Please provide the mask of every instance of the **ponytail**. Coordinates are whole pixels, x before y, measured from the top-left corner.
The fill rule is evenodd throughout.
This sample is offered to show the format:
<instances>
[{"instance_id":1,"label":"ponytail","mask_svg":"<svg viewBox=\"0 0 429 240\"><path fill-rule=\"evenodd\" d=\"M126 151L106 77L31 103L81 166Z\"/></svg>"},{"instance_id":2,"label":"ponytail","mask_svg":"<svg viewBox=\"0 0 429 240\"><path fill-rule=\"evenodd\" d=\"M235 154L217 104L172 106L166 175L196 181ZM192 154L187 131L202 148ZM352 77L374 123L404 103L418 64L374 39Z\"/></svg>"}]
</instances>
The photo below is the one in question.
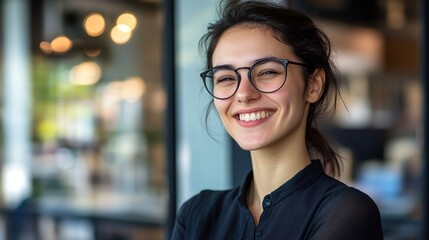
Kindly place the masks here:
<instances>
[{"instance_id":1,"label":"ponytail","mask_svg":"<svg viewBox=\"0 0 429 240\"><path fill-rule=\"evenodd\" d=\"M319 158L322 164L325 171L328 175L335 176L339 176L342 164L341 163L342 157L338 154L336 150L334 150L330 143L327 139L317 128L312 126L308 126L306 133L306 142L308 147L313 155L312 157Z\"/></svg>"}]
</instances>

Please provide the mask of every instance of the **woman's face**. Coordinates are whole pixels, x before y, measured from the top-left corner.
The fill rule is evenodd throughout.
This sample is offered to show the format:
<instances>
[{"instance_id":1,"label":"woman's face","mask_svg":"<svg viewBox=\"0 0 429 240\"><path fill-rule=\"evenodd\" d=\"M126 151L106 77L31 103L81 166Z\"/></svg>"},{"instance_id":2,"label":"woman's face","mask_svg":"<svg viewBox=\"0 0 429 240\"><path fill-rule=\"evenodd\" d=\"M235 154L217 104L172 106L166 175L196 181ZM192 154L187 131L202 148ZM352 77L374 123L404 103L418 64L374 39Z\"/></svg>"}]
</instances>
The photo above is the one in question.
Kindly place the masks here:
<instances>
[{"instance_id":1,"label":"woman's face","mask_svg":"<svg viewBox=\"0 0 429 240\"><path fill-rule=\"evenodd\" d=\"M247 69L238 70L241 77L241 83L238 90L231 98L224 100L215 99L214 104L227 131L244 150L258 150L277 146L278 147L291 146L297 143L304 143L305 125L309 102L305 94L305 87L302 66L289 64L287 68L287 79L285 85L277 91L272 93L260 93L249 82ZM230 65L236 68L249 67L258 59L270 57L299 61L288 46L274 38L270 32L262 28L246 26L235 26L226 31L221 37L214 51L212 60L213 66ZM253 113L258 119L250 120Z\"/></svg>"}]
</instances>

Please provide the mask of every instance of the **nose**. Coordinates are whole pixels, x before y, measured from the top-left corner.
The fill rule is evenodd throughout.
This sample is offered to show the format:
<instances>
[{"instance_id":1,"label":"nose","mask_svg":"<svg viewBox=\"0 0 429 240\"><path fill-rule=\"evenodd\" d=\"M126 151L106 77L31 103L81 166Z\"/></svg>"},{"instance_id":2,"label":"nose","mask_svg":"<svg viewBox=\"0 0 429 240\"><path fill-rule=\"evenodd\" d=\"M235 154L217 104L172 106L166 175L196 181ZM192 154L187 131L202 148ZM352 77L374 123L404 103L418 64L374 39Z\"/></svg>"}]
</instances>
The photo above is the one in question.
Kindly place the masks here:
<instances>
[{"instance_id":1,"label":"nose","mask_svg":"<svg viewBox=\"0 0 429 240\"><path fill-rule=\"evenodd\" d=\"M248 71L244 70L239 72L241 79L241 81L239 87L236 92L235 95L238 102L246 103L253 100L260 98L261 94L258 90L255 89L251 83L249 78L248 77Z\"/></svg>"}]
</instances>

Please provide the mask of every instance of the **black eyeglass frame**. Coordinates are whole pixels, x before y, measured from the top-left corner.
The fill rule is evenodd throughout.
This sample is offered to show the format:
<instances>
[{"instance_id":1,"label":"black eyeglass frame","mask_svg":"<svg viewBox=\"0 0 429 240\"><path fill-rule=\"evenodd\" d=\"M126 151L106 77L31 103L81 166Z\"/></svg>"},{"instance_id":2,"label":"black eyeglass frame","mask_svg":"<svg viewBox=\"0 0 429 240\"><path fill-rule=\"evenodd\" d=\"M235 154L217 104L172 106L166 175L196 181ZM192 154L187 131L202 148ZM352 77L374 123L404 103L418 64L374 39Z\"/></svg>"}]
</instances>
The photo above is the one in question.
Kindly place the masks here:
<instances>
[{"instance_id":1,"label":"black eyeglass frame","mask_svg":"<svg viewBox=\"0 0 429 240\"><path fill-rule=\"evenodd\" d=\"M305 63L293 61L287 59L273 58L262 58L264 59L260 59L255 62L249 67L241 67L234 69L230 66L229 65L221 66L217 66L204 71L200 73L200 76L207 91L212 97L221 100L225 100L230 98L235 95L236 91L237 92L241 82L241 76L238 72L238 70L245 69L249 70L248 71L248 78L252 86L258 91L262 93L272 93L277 91L284 86L285 83L287 78L287 68L288 64L298 65L303 67L310 68L310 65L309 65ZM277 61L282 63L284 67L285 71L285 78L283 82L277 89L270 91L263 91L259 89L258 88L254 82L251 77L251 73L254 66L262 62L266 62L268 61ZM214 95L207 85L205 79L208 73L214 69L219 68L221 68L231 70L235 72L237 76L238 83L236 88L230 96L222 98L214 96Z\"/></svg>"}]
</instances>

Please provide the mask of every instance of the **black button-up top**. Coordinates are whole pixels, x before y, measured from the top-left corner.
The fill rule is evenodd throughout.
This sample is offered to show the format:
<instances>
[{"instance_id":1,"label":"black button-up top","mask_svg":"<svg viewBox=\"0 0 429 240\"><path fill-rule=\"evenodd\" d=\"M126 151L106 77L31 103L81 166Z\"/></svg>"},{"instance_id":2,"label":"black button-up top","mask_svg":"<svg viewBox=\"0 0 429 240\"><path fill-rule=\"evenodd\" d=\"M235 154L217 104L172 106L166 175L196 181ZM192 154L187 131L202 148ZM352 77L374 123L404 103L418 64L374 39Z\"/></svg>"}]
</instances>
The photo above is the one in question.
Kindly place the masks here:
<instances>
[{"instance_id":1,"label":"black button-up top","mask_svg":"<svg viewBox=\"0 0 429 240\"><path fill-rule=\"evenodd\" d=\"M242 186L226 191L212 191L206 190L195 196L183 204L179 210L173 233L172 239L176 240L183 239L230 239L234 240L243 239L249 240L254 239L289 239L293 240L300 239L329 240L362 240L383 239L379 210L371 198L357 189L349 187L337 180L326 175L319 161L312 161L312 163L262 200L263 210L259 223L256 227L246 203L246 193L253 177L252 172L248 174Z\"/></svg>"}]
</instances>

